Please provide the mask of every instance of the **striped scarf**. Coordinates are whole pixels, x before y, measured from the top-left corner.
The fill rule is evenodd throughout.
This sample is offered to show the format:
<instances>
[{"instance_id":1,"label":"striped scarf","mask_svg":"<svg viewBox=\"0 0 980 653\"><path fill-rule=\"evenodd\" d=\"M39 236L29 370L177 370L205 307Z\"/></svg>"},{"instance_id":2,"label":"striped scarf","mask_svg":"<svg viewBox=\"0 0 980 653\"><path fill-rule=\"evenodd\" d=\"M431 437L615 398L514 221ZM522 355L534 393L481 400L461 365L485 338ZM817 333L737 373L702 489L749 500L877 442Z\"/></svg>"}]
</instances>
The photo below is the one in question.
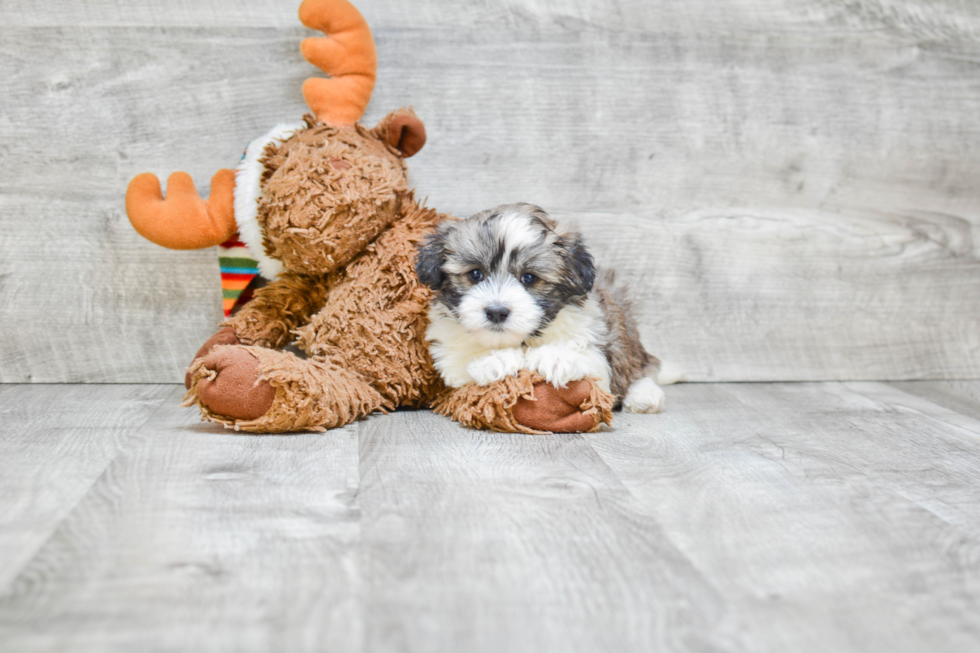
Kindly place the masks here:
<instances>
[{"instance_id":1,"label":"striped scarf","mask_svg":"<svg viewBox=\"0 0 980 653\"><path fill-rule=\"evenodd\" d=\"M249 301L252 296L252 290L247 287L259 273L257 262L251 256L249 250L244 243L240 242L237 235L219 246L219 263L221 279L224 314L226 318L230 316L234 308Z\"/></svg>"}]
</instances>

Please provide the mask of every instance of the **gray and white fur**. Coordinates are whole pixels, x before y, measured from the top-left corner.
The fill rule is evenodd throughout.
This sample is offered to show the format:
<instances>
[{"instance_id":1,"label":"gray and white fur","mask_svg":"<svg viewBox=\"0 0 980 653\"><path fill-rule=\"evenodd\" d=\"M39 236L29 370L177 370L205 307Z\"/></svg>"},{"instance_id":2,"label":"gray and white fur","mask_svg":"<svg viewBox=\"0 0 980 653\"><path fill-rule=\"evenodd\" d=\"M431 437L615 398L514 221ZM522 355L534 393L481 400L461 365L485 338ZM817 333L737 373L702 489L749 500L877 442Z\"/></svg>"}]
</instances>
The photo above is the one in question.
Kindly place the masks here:
<instances>
[{"instance_id":1,"label":"gray and white fur","mask_svg":"<svg viewBox=\"0 0 980 653\"><path fill-rule=\"evenodd\" d=\"M628 412L660 412L664 403L664 393L655 380L661 362L644 349L627 299L610 272L598 272L578 230L554 219L537 206L522 203L498 206L464 220L443 222L420 246L415 268L421 282L434 290L426 336L436 369L448 385L456 388L473 382L483 386L526 369L536 371L560 388L577 379L595 378L603 389L612 393Z\"/></svg>"}]
</instances>

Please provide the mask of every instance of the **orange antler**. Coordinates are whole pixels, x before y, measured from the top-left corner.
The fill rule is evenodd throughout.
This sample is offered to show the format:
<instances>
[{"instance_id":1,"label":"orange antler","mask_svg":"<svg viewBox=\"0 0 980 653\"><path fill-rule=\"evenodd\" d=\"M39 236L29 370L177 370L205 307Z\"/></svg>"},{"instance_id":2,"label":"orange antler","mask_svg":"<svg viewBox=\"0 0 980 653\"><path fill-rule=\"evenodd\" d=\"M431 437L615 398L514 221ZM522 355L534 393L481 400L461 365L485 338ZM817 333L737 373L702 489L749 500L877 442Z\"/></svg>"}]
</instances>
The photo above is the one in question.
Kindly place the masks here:
<instances>
[{"instance_id":1,"label":"orange antler","mask_svg":"<svg viewBox=\"0 0 980 653\"><path fill-rule=\"evenodd\" d=\"M232 170L222 169L212 177L210 198L205 201L200 198L190 176L183 172L175 172L168 179L167 198L163 198L159 180L151 173L142 173L131 180L126 192L126 210L132 224L138 233L156 244L172 249L200 249L220 244L233 236L237 230L233 207L235 174Z\"/></svg>"},{"instance_id":2,"label":"orange antler","mask_svg":"<svg viewBox=\"0 0 980 653\"><path fill-rule=\"evenodd\" d=\"M376 77L377 60L374 42L369 26L357 9L345 0L303 0L299 10L300 21L309 28L324 32L329 37L316 37L304 39L301 44L301 52L307 60L329 75L330 79L308 78L303 85L303 94L309 107L322 122L338 126L352 126L362 116L372 93Z\"/></svg>"}]
</instances>

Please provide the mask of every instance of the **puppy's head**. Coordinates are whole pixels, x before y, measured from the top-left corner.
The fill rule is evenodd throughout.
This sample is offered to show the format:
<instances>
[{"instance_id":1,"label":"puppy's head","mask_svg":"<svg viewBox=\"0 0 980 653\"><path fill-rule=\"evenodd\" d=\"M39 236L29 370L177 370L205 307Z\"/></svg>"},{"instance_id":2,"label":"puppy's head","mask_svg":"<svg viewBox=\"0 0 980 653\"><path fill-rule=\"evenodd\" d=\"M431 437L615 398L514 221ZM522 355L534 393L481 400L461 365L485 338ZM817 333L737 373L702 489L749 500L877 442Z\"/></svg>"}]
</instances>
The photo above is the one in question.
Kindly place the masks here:
<instances>
[{"instance_id":1,"label":"puppy's head","mask_svg":"<svg viewBox=\"0 0 980 653\"><path fill-rule=\"evenodd\" d=\"M494 348L519 346L526 338L538 334L566 305L582 302L592 287L595 275L594 260L584 246L581 235L553 219L537 206L526 204L510 204L479 213L466 220L442 223L421 245L416 262L416 271L421 281L435 291L433 302L440 304L468 330L481 345Z\"/></svg>"}]
</instances>

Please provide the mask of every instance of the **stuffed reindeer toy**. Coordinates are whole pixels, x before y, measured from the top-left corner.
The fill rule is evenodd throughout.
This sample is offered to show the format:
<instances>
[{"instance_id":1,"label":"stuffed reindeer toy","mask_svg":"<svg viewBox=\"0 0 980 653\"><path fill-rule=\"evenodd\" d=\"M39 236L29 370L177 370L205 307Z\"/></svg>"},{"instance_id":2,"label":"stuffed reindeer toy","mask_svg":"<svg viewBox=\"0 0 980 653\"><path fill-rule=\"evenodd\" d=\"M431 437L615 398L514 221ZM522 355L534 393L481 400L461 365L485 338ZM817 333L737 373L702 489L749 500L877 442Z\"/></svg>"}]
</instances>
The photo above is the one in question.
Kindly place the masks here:
<instances>
[{"instance_id":1,"label":"stuffed reindeer toy","mask_svg":"<svg viewBox=\"0 0 980 653\"><path fill-rule=\"evenodd\" d=\"M612 398L587 378L558 389L529 371L485 386L444 387L434 369L425 339L431 290L419 282L414 269L416 247L440 221L454 219L419 205L409 187L404 159L417 153L426 141L424 125L409 108L393 111L371 129L358 124L375 84L376 56L372 35L362 15L345 0L305 0L298 11L303 24L327 35L303 40L301 54L331 77L307 79L302 92L312 112L302 123L279 126L250 144L237 170L222 169L212 178L210 197L202 201L186 172L170 175L165 200L158 179L148 172L133 178L126 193L126 210L135 229L152 242L173 249L204 249L238 237L269 281L201 347L187 372L185 405L198 405L204 418L238 430L263 434L340 427L377 410L430 407L471 427L525 432L594 430L611 419ZM282 349L291 343L307 354L305 358Z\"/></svg>"}]
</instances>

